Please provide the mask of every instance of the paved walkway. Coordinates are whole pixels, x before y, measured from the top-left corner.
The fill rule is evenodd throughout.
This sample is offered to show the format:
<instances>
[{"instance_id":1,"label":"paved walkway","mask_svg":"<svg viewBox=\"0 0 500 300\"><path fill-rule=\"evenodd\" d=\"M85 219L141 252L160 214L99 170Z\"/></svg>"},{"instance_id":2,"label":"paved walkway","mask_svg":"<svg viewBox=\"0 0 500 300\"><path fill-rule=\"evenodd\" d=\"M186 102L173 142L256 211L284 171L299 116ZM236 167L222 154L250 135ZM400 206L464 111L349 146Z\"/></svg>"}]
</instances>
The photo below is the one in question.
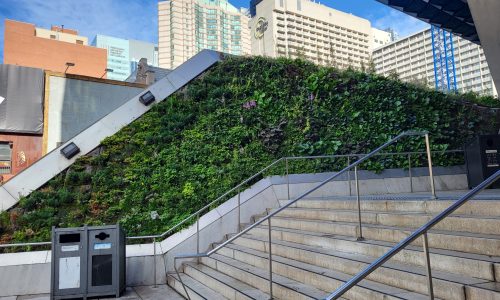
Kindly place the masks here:
<instances>
[{"instance_id":1,"label":"paved walkway","mask_svg":"<svg viewBox=\"0 0 500 300\"><path fill-rule=\"evenodd\" d=\"M166 285L159 285L155 288L152 286L148 286L128 287L123 295L118 299L129 300L183 300L185 299L172 289ZM49 300L50 298L48 294L41 294L39 295L20 296L0 297L0 300ZM115 299L117 298L100 298L104 300Z\"/></svg>"}]
</instances>

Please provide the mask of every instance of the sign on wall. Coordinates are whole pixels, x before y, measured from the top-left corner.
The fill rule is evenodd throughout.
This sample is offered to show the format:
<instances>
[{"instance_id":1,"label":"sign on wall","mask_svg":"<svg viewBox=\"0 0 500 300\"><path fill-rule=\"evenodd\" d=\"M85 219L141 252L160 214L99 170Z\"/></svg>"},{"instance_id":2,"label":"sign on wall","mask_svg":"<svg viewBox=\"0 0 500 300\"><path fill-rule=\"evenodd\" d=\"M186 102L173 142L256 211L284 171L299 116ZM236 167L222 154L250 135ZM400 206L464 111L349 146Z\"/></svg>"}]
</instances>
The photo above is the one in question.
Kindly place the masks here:
<instances>
[{"instance_id":1,"label":"sign on wall","mask_svg":"<svg viewBox=\"0 0 500 300\"><path fill-rule=\"evenodd\" d=\"M261 17L260 17L257 22L256 25L254 35L256 39L260 39L263 38L264 34L268 27L268 22L265 18Z\"/></svg>"}]
</instances>

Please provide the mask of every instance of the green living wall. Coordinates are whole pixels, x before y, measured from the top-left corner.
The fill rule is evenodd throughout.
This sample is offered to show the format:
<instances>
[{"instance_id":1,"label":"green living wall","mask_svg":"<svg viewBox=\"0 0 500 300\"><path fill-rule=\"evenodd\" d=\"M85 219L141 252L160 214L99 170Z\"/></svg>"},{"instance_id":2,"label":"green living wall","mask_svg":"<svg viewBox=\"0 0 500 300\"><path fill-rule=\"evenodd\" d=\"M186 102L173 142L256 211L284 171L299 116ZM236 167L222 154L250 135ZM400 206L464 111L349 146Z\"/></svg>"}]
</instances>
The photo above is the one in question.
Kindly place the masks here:
<instances>
[{"instance_id":1,"label":"green living wall","mask_svg":"<svg viewBox=\"0 0 500 300\"><path fill-rule=\"evenodd\" d=\"M377 147L404 130L426 130L430 132L433 150L459 149L474 134L497 132L499 127L498 112L472 103L480 101L495 105L495 100L473 96L447 95L392 79L356 71L321 67L300 60L255 58L231 58L221 63L179 92L157 105L141 118L106 140L91 154L80 158L73 166L21 201L17 207L0 215L0 242L49 240L51 226L80 226L84 224L95 225L120 222L129 234L149 234L162 232L265 166L282 156L364 153ZM294 172L332 171L344 165L346 161L332 160L321 162L297 162L291 167ZM377 159L363 166L368 169L378 171L387 167L405 167L405 157L392 157L385 159ZM386 151L421 151L425 148L422 139L408 138L394 145ZM435 164L445 166L460 163L461 157L435 156ZM150 221L150 211L158 211L161 220ZM283 170L277 169L274 174L279 174Z\"/></svg>"}]
</instances>

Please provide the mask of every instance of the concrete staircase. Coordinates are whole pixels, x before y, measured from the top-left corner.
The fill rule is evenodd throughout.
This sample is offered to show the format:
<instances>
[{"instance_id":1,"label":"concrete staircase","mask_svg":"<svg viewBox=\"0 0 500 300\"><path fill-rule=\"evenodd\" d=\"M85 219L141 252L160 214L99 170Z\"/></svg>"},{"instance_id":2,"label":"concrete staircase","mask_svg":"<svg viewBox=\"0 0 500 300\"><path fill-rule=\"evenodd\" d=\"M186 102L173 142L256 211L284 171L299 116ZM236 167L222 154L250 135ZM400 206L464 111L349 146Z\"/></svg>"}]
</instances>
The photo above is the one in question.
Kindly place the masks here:
<instances>
[{"instance_id":1,"label":"concrete staircase","mask_svg":"<svg viewBox=\"0 0 500 300\"><path fill-rule=\"evenodd\" d=\"M437 200L405 200L393 196L386 199L362 200L363 241L357 241L358 224L356 201L350 197L314 198L301 200L272 218L273 290L274 299L322 299L369 264L381 256L410 233L450 205L453 201ZM429 232L429 240L435 297L439 299L500 299L500 195L496 200L472 200ZM209 257L194 261L186 261L180 266L181 276L191 299L269 299L268 226L260 225ZM422 240L419 239L377 270L345 295L345 299L428 299L428 291ZM176 274L169 274L167 278L168 284L182 295L187 296ZM255 216L255 221L263 216Z\"/></svg>"}]
</instances>

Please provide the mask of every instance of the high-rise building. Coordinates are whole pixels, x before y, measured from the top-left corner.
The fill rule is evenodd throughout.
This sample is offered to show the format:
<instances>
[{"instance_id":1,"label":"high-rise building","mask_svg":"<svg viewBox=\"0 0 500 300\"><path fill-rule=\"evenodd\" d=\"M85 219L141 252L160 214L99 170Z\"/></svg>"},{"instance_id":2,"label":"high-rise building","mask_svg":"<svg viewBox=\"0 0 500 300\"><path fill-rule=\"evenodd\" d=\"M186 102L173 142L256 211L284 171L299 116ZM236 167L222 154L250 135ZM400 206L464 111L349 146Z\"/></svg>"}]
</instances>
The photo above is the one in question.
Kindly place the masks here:
<instances>
[{"instance_id":1,"label":"high-rise building","mask_svg":"<svg viewBox=\"0 0 500 300\"><path fill-rule=\"evenodd\" d=\"M235 8L226 0L167 0L158 3L159 49L159 66L163 68L172 69L178 66L203 49L210 49L237 55L250 54L251 50L248 24L249 20L245 10Z\"/></svg>"},{"instance_id":2,"label":"high-rise building","mask_svg":"<svg viewBox=\"0 0 500 300\"><path fill-rule=\"evenodd\" d=\"M105 74L106 64L106 50L88 46L88 41L87 37L79 36L77 31L61 27L53 26L50 30L36 27L32 24L10 20L5 20L4 51L4 64L9 64L43 69L52 71L69 73L94 77L100 77Z\"/></svg>"},{"instance_id":3,"label":"high-rise building","mask_svg":"<svg viewBox=\"0 0 500 300\"><path fill-rule=\"evenodd\" d=\"M142 42L144 41L129 40L102 35L97 35L91 44L96 47L106 49L107 53L107 78L110 79L123 81L129 77L137 68L140 58L146 58L149 65L158 66L158 47L152 43Z\"/></svg>"},{"instance_id":4,"label":"high-rise building","mask_svg":"<svg viewBox=\"0 0 500 300\"><path fill-rule=\"evenodd\" d=\"M375 65L377 73L384 75L397 73L402 81L410 81L424 83L434 88L436 84L435 79L433 49L431 30L430 28L421 31L399 40L375 49L373 53L373 61ZM456 79L458 91L463 92L468 92L470 91L485 95L498 96L498 93L491 76L490 72L482 47L460 37L453 36L455 68Z\"/></svg>"},{"instance_id":5,"label":"high-rise building","mask_svg":"<svg viewBox=\"0 0 500 300\"><path fill-rule=\"evenodd\" d=\"M348 14L309 0L263 0L251 2L255 5L255 14L251 22L251 28L252 54L274 57L284 56L293 58L300 57L318 64L328 64L343 67L349 66L360 67L369 62L371 53L373 36L371 24L368 20Z\"/></svg>"}]
</instances>

